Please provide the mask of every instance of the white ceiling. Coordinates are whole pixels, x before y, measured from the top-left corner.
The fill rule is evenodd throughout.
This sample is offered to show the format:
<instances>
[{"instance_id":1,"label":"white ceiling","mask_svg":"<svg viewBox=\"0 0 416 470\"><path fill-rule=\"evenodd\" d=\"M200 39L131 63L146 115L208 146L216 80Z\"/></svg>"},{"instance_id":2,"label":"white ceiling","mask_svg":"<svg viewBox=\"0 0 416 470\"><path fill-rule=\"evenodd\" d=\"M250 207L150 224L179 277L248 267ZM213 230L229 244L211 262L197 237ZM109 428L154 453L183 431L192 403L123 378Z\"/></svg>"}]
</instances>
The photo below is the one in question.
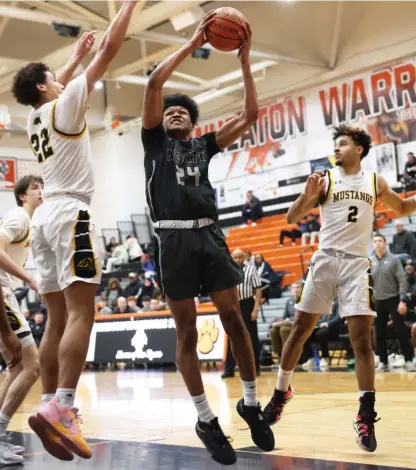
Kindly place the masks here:
<instances>
[{"instance_id":1,"label":"white ceiling","mask_svg":"<svg viewBox=\"0 0 416 470\"><path fill-rule=\"evenodd\" d=\"M140 115L147 69L178 48L193 32L195 25L179 32L175 31L169 18L199 4L205 11L222 6L233 6L242 12L250 22L253 30L252 63L257 81L259 101L266 101L273 97L284 96L299 90L334 80L357 71L376 68L387 62L413 55L416 48L416 35L414 25L416 14L416 2L406 2L258 1L167 1L145 2L138 5L126 41L106 76L106 88L93 92L92 105L88 120L92 131L103 129L106 105L126 120L136 118ZM120 2L106 1L87 1L79 2L67 1L0 1L0 104L8 105L12 120L12 136L3 138L0 143L17 142L18 130L24 128L28 109L14 103L9 91L14 73L24 62L42 60L55 69L63 65L72 52L74 40L58 36L49 25L52 21L78 25L84 30L95 28L102 35ZM178 69L179 74L172 77L173 84L166 92L184 91L196 97L206 91L209 98L199 99L203 119L240 108L243 95L238 60L235 54L213 51L208 60L188 58ZM83 66L91 60L91 55Z\"/></svg>"}]
</instances>

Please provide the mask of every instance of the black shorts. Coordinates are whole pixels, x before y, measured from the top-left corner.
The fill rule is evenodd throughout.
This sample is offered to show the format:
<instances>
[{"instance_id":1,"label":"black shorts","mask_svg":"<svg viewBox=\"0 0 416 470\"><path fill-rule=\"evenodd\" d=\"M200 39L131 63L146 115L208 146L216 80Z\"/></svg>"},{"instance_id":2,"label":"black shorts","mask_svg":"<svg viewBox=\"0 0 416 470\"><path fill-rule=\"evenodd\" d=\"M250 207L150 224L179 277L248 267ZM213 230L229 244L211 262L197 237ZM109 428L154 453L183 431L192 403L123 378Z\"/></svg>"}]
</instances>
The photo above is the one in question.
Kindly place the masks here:
<instances>
[{"instance_id":1,"label":"black shorts","mask_svg":"<svg viewBox=\"0 0 416 470\"><path fill-rule=\"evenodd\" d=\"M235 287L244 281L244 276L242 268L234 262L231 256L222 231L216 224L198 229L179 229L159 230L157 235L159 239L159 255L157 261L161 286L166 295L173 300L181 300L194 298L200 294L206 294Z\"/></svg>"}]
</instances>

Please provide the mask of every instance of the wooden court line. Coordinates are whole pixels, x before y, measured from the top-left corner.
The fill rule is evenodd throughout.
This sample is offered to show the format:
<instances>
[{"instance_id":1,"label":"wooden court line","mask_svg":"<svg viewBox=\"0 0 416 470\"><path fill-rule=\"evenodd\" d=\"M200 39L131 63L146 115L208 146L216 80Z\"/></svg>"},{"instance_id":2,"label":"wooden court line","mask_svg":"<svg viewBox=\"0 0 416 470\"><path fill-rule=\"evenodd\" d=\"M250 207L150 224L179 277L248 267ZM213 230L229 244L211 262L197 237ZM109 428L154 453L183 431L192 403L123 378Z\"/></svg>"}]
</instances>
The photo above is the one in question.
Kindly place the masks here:
<instances>
[{"instance_id":1,"label":"wooden court line","mask_svg":"<svg viewBox=\"0 0 416 470\"><path fill-rule=\"evenodd\" d=\"M36 452L30 453L25 453L21 454L25 457L45 454L48 454L49 453L45 450L43 451ZM113 440L111 441L102 441L94 443L88 444L90 448L91 447L96 446L102 444L107 444L117 442Z\"/></svg>"}]
</instances>

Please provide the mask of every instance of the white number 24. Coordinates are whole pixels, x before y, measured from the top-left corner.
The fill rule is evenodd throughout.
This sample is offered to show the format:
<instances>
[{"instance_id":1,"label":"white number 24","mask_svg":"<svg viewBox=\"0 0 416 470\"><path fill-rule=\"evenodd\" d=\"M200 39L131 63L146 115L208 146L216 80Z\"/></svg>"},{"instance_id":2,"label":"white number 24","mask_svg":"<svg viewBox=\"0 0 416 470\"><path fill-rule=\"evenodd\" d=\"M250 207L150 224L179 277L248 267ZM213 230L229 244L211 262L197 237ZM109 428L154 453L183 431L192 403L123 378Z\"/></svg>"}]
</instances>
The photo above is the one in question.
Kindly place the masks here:
<instances>
[{"instance_id":1,"label":"white number 24","mask_svg":"<svg viewBox=\"0 0 416 470\"><path fill-rule=\"evenodd\" d=\"M200 178L201 173L198 166L192 168L190 167L186 167L187 172L188 176L192 176L195 177L195 186L199 186ZM183 168L177 167L177 174L176 172L177 180L178 184L183 186L185 185L184 180L185 175L185 171Z\"/></svg>"}]
</instances>

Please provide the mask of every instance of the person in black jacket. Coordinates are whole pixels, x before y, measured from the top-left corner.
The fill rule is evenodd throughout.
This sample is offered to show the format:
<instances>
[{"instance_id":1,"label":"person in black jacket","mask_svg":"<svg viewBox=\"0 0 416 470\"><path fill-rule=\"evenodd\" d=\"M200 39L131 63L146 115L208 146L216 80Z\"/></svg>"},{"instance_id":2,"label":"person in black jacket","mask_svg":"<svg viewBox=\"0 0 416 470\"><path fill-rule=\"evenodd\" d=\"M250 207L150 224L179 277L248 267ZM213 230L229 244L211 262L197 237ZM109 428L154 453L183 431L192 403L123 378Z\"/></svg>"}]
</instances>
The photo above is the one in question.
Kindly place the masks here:
<instances>
[{"instance_id":1,"label":"person in black jacket","mask_svg":"<svg viewBox=\"0 0 416 470\"><path fill-rule=\"evenodd\" d=\"M264 216L260 200L254 196L252 191L247 191L247 200L242 210L242 215L244 222L244 226L248 225L248 221L252 219L252 226L256 226L256 221L260 219Z\"/></svg>"},{"instance_id":2,"label":"person in black jacket","mask_svg":"<svg viewBox=\"0 0 416 470\"><path fill-rule=\"evenodd\" d=\"M262 294L262 298L269 299L270 288L271 284L276 281L276 274L271 266L264 258L262 254L257 254L255 257L255 266L257 273L260 278L262 285L261 284Z\"/></svg>"},{"instance_id":3,"label":"person in black jacket","mask_svg":"<svg viewBox=\"0 0 416 470\"><path fill-rule=\"evenodd\" d=\"M400 220L396 220L395 225L397 233L393 236L392 253L396 255L401 261L404 265L408 260L416 259L416 240L413 234L409 231L405 230L403 222Z\"/></svg>"},{"instance_id":4,"label":"person in black jacket","mask_svg":"<svg viewBox=\"0 0 416 470\"><path fill-rule=\"evenodd\" d=\"M319 343L321 351L320 368L325 370L329 365L329 351L328 349L330 340L336 340L338 336L339 327L342 321L339 315L339 306L338 297L333 302L331 315L321 315L314 331L304 346L304 354L308 359L303 365L304 368L308 369L313 367L313 351L311 345L314 340Z\"/></svg>"}]
</instances>

